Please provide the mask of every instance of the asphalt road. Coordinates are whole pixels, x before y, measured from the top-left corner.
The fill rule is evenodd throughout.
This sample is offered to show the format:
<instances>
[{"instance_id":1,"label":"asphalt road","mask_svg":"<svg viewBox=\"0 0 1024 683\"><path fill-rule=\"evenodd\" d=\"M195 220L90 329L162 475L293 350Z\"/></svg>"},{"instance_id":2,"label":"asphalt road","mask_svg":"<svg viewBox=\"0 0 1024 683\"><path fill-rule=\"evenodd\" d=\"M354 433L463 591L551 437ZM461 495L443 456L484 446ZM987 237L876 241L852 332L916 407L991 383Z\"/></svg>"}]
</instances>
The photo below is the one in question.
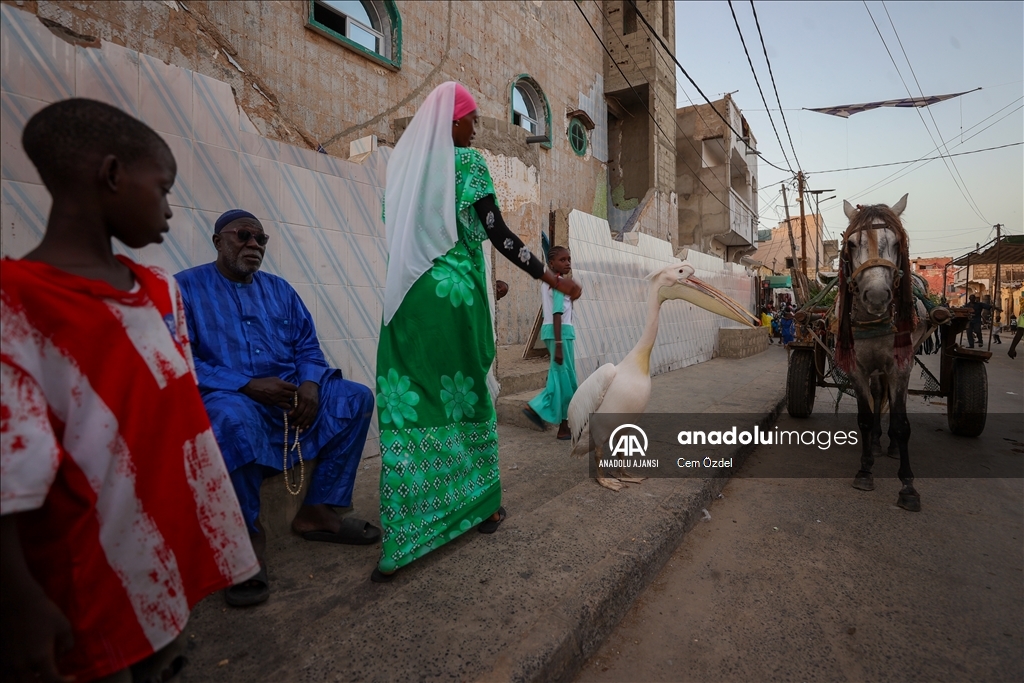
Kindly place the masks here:
<instances>
[{"instance_id":1,"label":"asphalt road","mask_svg":"<svg viewBox=\"0 0 1024 683\"><path fill-rule=\"evenodd\" d=\"M910 452L923 511L913 514L897 507L896 461L883 456L875 465L875 491L863 492L850 486L859 463L859 450L759 446L710 509L711 520L699 523L579 676L579 681L1022 681L1024 671L1024 479L984 478L1010 461L1015 472L1024 460L1024 356L1011 361L1002 345L989 364L989 418L984 434L976 440L953 437L944 426L945 399L911 398L910 410L916 414ZM851 415L832 416L836 393L819 390L812 419L850 421ZM804 429L808 423L782 414L779 429ZM846 475L829 478L793 475L834 472L837 457ZM854 401L846 396L839 405L841 414L855 411ZM937 355L925 360L937 367Z\"/></svg>"}]
</instances>

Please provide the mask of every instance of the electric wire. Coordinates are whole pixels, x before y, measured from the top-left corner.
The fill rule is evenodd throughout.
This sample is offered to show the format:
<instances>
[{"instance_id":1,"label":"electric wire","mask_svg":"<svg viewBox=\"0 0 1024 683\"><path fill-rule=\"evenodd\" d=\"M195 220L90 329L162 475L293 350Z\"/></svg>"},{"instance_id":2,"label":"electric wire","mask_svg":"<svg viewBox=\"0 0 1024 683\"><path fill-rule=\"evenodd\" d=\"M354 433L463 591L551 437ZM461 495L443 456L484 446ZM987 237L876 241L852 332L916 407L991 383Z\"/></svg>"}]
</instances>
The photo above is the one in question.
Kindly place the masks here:
<instances>
[{"instance_id":1,"label":"electric wire","mask_svg":"<svg viewBox=\"0 0 1024 683\"><path fill-rule=\"evenodd\" d=\"M786 152L775 123L774 118L768 108L768 104L762 89L749 52L731 0L727 0L729 8L752 74L770 122L775 135L787 165L790 169L790 173L795 173L792 168L792 165Z\"/></svg>"},{"instance_id":2,"label":"electric wire","mask_svg":"<svg viewBox=\"0 0 1024 683\"><path fill-rule=\"evenodd\" d=\"M574 0L574 3L593 33L595 37L601 45L611 61L615 66L624 80L638 100L643 106L648 115L662 134L667 140L671 139L661 126L648 107L647 104L630 82L615 59L611 52L586 15L578 0ZM728 204L718 197L703 181L698 174L695 174L696 179L708 192L714 199L727 209L729 208ZM675 118L673 108L673 120Z\"/></svg>"},{"instance_id":3,"label":"electric wire","mask_svg":"<svg viewBox=\"0 0 1024 683\"><path fill-rule=\"evenodd\" d=\"M716 114L736 136L736 138L742 140L743 136L733 128L731 124L722 113L718 110L707 96L683 67L673 53L668 47L662 38L654 29L636 4L635 0L627 0L633 7L642 23L649 28L648 34L652 36L672 59L675 64ZM791 171L775 164L763 156L759 155L761 159L771 166L783 172L790 173Z\"/></svg>"},{"instance_id":4,"label":"electric wire","mask_svg":"<svg viewBox=\"0 0 1024 683\"><path fill-rule=\"evenodd\" d=\"M914 96L911 90L907 84L894 58L866 1L867 0L861 0L881 41L909 96L913 98ZM944 164L958 190L961 194L968 205L982 220L988 222L977 207L973 205L964 190L960 185L956 176L950 168L949 162L943 159ZM941 147L935 142L935 138L919 110L919 108L915 107L923 125L932 141L937 147Z\"/></svg>"},{"instance_id":5,"label":"electric wire","mask_svg":"<svg viewBox=\"0 0 1024 683\"><path fill-rule=\"evenodd\" d=\"M779 109L795 160L799 169L801 166L792 139L779 95L774 77L773 71L767 51L756 10L754 6L754 1L750 0L750 4L757 28L760 40L769 72Z\"/></svg>"},{"instance_id":6,"label":"electric wire","mask_svg":"<svg viewBox=\"0 0 1024 683\"><path fill-rule=\"evenodd\" d=\"M922 165L915 168L900 169L896 171L867 187L852 194L848 199L856 199L867 193L890 184L929 164L931 161L925 161ZM1011 115L1024 108L1023 104L963 140L963 144L992 127ZM964 132L969 132L1024 98L1021 97L1006 105L983 119L969 128ZM926 158L928 154L938 151L939 147L937 146L918 159L918 161ZM826 206L826 211L834 208L837 204Z\"/></svg>"},{"instance_id":7,"label":"electric wire","mask_svg":"<svg viewBox=\"0 0 1024 683\"><path fill-rule=\"evenodd\" d=\"M884 0L881 3L896 37L901 50L917 86L921 96L925 96L914 69L897 30L885 4ZM949 163L953 168L971 202L978 211L980 217L985 220L980 208L975 200L955 163L950 159ZM949 154L948 146L942 135L936 120L934 114L930 108L926 108L933 125L945 152Z\"/></svg>"},{"instance_id":8,"label":"electric wire","mask_svg":"<svg viewBox=\"0 0 1024 683\"><path fill-rule=\"evenodd\" d=\"M814 171L814 174L832 173L837 172L857 170L869 169L899 165L912 164L922 161L929 161L946 158L969 155L1017 146L1024 144L1024 141L964 152L955 153L930 157L922 157L918 159L861 166L845 168Z\"/></svg>"},{"instance_id":9,"label":"electric wire","mask_svg":"<svg viewBox=\"0 0 1024 683\"><path fill-rule=\"evenodd\" d=\"M606 25L611 33L616 37L626 54L630 59L634 60L634 64L641 75L649 84L653 81L650 78L636 63L636 58L630 51L623 39L614 29L611 25L607 16L604 12L601 4L597 0L593 0L594 5L598 8ZM701 153L696 147L690 137L684 134L679 125L678 119L675 115L675 102L673 97L673 119L677 132L681 134L698 158L702 157ZM681 160L690 172L697 178L699 172L694 170L685 160ZM713 175L725 191L730 189L720 177ZM657 92L655 88L652 92L657 99ZM705 185L704 185L710 193L712 191ZM626 83L632 86L626 78Z\"/></svg>"}]
</instances>

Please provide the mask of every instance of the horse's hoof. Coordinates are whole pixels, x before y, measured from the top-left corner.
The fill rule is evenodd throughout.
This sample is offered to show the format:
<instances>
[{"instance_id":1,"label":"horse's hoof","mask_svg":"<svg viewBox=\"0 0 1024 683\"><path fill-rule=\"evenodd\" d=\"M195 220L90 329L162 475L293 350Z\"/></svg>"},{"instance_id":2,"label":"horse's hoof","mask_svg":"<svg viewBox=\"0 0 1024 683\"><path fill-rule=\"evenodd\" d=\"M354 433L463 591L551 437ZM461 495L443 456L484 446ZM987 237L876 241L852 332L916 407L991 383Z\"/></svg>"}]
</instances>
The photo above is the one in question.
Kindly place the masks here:
<instances>
[{"instance_id":1,"label":"horse's hoof","mask_svg":"<svg viewBox=\"0 0 1024 683\"><path fill-rule=\"evenodd\" d=\"M852 484L854 488L865 491L874 491L873 475L869 474L864 475L858 474L855 478Z\"/></svg>"},{"instance_id":2,"label":"horse's hoof","mask_svg":"<svg viewBox=\"0 0 1024 683\"><path fill-rule=\"evenodd\" d=\"M921 510L920 494L908 494L900 493L897 504L899 507L912 512L920 512Z\"/></svg>"},{"instance_id":3,"label":"horse's hoof","mask_svg":"<svg viewBox=\"0 0 1024 683\"><path fill-rule=\"evenodd\" d=\"M896 447L889 447L886 453L886 456L893 459L899 459L900 457L898 446Z\"/></svg>"}]
</instances>

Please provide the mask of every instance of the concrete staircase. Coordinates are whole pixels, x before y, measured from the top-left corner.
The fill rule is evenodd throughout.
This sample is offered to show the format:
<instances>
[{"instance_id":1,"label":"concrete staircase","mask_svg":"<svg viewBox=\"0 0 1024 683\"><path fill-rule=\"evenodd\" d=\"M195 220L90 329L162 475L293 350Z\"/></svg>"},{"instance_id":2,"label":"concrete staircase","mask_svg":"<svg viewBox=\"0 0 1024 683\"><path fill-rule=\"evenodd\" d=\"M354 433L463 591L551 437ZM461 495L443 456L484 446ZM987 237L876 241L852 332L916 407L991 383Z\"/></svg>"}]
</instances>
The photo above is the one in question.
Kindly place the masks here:
<instances>
[{"instance_id":1,"label":"concrete staircase","mask_svg":"<svg viewBox=\"0 0 1024 683\"><path fill-rule=\"evenodd\" d=\"M523 415L522 410L545 386L550 362L547 356L526 360L522 358L524 344L508 346L499 346L497 352L498 359L497 374L501 389L496 405L496 410L498 423L516 426L539 431L535 425Z\"/></svg>"}]
</instances>

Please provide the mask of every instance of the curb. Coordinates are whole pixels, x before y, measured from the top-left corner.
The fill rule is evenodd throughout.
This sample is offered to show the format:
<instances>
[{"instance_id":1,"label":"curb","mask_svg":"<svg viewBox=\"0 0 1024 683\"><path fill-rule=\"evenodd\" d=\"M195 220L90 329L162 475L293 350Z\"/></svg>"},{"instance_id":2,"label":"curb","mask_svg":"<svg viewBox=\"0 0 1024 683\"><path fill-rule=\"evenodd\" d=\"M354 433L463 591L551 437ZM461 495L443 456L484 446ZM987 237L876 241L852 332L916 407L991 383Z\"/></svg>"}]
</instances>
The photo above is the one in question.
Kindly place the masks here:
<instances>
[{"instance_id":1,"label":"curb","mask_svg":"<svg viewBox=\"0 0 1024 683\"><path fill-rule=\"evenodd\" d=\"M500 653L490 671L476 680L481 681L535 682L571 681L619 623L642 592L656 577L692 527L702 518L702 508L708 508L731 477L724 476L702 480L698 490L680 491L667 498L660 506L667 514L651 528L639 530L648 540L641 549L634 547L615 550L589 569L576 585L578 589L551 607L513 644ZM769 407L763 418L756 423L763 429L774 425L785 403L783 392ZM751 444L734 448L732 455L737 464L734 470L740 468L756 446Z\"/></svg>"}]
</instances>

